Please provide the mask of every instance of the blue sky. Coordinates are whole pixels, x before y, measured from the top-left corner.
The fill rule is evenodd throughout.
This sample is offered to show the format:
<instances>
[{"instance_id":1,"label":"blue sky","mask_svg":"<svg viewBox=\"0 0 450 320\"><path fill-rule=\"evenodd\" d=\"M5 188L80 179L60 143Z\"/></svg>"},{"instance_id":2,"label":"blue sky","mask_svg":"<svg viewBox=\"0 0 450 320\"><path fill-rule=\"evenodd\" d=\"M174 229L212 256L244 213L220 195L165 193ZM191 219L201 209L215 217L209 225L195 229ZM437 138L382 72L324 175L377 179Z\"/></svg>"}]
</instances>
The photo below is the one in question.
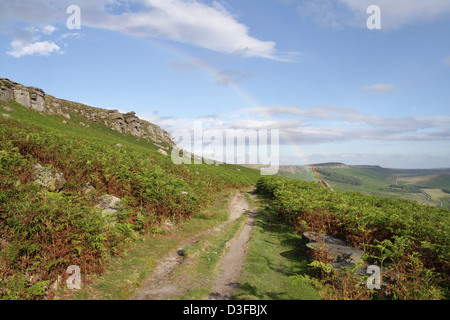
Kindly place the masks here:
<instances>
[{"instance_id":1,"label":"blue sky","mask_svg":"<svg viewBox=\"0 0 450 320\"><path fill-rule=\"evenodd\" d=\"M352 164L369 164L400 168L423 168L450 167L450 0L230 0L226 1L188 0L81 0L39 1L0 1L0 76L31 86L40 87L48 94L98 107L136 112L139 117L154 122L170 132L178 128L191 128L195 121L203 120L205 126L220 129L280 129L280 164L301 164L336 161ZM369 5L378 5L381 11L381 29L370 30L365 23L371 15L366 12ZM67 7L77 5L80 9L81 29L69 29Z\"/></svg>"}]
</instances>

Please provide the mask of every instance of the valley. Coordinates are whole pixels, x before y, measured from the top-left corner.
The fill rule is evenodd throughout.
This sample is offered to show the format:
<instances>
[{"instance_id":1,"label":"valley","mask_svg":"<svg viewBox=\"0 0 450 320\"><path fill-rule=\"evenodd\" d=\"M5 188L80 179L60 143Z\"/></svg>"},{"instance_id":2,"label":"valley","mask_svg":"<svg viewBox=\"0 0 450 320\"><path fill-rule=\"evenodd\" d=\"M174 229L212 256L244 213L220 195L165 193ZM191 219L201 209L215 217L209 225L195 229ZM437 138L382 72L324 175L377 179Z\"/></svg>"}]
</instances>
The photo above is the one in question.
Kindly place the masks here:
<instances>
[{"instance_id":1,"label":"valley","mask_svg":"<svg viewBox=\"0 0 450 320\"><path fill-rule=\"evenodd\" d=\"M367 194L403 199L413 200L425 205L438 206L445 208L450 208L450 193L444 192L450 188L450 169L400 169L384 168L377 166L367 166L361 165L355 166L338 163L332 164L316 164L305 166L280 166L279 175L309 181L313 175L316 179L326 180L334 189L351 192L359 192ZM427 197L421 190L431 196Z\"/></svg>"}]
</instances>

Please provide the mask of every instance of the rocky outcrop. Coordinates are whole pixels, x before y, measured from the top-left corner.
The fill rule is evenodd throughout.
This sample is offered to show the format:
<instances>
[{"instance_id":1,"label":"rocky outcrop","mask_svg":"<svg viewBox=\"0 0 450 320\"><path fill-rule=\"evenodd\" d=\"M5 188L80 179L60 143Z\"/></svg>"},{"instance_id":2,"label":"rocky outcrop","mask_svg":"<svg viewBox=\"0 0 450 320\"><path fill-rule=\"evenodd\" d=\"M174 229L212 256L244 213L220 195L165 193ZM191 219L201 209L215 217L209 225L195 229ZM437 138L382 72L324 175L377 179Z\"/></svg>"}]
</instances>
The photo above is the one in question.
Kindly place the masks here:
<instances>
[{"instance_id":1,"label":"rocky outcrop","mask_svg":"<svg viewBox=\"0 0 450 320\"><path fill-rule=\"evenodd\" d=\"M0 100L7 101L13 100L19 103L28 108L41 112L46 113L46 104L45 95L44 91L38 88L30 87L26 87L18 83L9 80L4 78L0 78Z\"/></svg>"},{"instance_id":2,"label":"rocky outcrop","mask_svg":"<svg viewBox=\"0 0 450 320\"><path fill-rule=\"evenodd\" d=\"M0 101L7 101L14 100L14 93L12 89L13 86L12 86L10 81L6 79L0 78Z\"/></svg>"},{"instance_id":3,"label":"rocky outcrop","mask_svg":"<svg viewBox=\"0 0 450 320\"><path fill-rule=\"evenodd\" d=\"M165 145L164 149L175 146L173 139L169 134L158 126L147 121L138 118L134 112L122 113L116 110L109 110L92 107L83 104L56 98L47 94L41 89L33 87L27 87L5 78L0 78L0 101L14 101L30 109L43 113L54 114L63 116L68 119L71 119L70 114L76 114L89 122L98 123L102 123L110 128L123 134L130 134L136 137L152 142ZM88 128L89 124L83 125Z\"/></svg>"},{"instance_id":4,"label":"rocky outcrop","mask_svg":"<svg viewBox=\"0 0 450 320\"><path fill-rule=\"evenodd\" d=\"M337 162L330 162L328 163L313 164L308 166L314 168L333 169L346 169L350 168L350 166L343 163Z\"/></svg>"},{"instance_id":5,"label":"rocky outcrop","mask_svg":"<svg viewBox=\"0 0 450 320\"><path fill-rule=\"evenodd\" d=\"M343 163L333 162L329 162L331 163L314 164L306 165L284 165L280 166L280 171L291 172L289 173L307 172L311 172L309 171L316 169L314 168L325 169L347 169L352 167Z\"/></svg>"}]
</instances>

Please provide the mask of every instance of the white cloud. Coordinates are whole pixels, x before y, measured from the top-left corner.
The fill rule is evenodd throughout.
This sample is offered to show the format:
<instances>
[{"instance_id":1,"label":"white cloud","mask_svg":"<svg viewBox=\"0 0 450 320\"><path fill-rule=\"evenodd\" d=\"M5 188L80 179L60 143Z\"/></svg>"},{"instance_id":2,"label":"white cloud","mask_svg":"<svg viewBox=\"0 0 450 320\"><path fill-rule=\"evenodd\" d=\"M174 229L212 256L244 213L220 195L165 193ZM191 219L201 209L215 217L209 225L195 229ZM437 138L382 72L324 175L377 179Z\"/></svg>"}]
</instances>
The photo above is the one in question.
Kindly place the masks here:
<instances>
[{"instance_id":1,"label":"white cloud","mask_svg":"<svg viewBox=\"0 0 450 320\"><path fill-rule=\"evenodd\" d=\"M365 91L369 91L375 93L379 93L379 94L392 92L398 89L392 84L374 84L372 85L363 87L362 89Z\"/></svg>"},{"instance_id":2,"label":"white cloud","mask_svg":"<svg viewBox=\"0 0 450 320\"><path fill-rule=\"evenodd\" d=\"M64 40L68 38L77 38L77 39L81 38L82 34L78 32L71 32L73 33L68 33L62 34L59 38L59 40Z\"/></svg>"},{"instance_id":3,"label":"white cloud","mask_svg":"<svg viewBox=\"0 0 450 320\"><path fill-rule=\"evenodd\" d=\"M137 12L118 15L104 15L97 20L88 22L93 25L107 29L114 30L130 35L140 37L159 37L200 47L219 52L246 57L259 57L277 60L290 60L295 54L280 55L275 48L275 42L259 40L249 35L249 27L237 21L235 17L222 6L215 1L211 6L199 1L171 0L160 1L156 0L147 0L147 9Z\"/></svg>"},{"instance_id":4,"label":"white cloud","mask_svg":"<svg viewBox=\"0 0 450 320\"><path fill-rule=\"evenodd\" d=\"M188 118L179 119L171 117L160 117L155 113L144 115L140 117L159 125L171 134L175 135L181 129L191 133L191 137L195 139L193 131L195 121L201 121L201 127L205 130L218 130L225 138L227 129L243 130L243 136L252 130L280 129L280 164L298 164L299 160L304 159L312 163L340 161L349 164L366 164L381 165L385 167L400 167L420 168L425 166L434 167L448 167L449 154L444 151L441 155L431 154L434 149L433 142L450 141L450 116L387 118L371 114L364 114L355 110L330 106L321 106L305 109L287 106L273 106L264 108L247 108L228 114L215 115L210 117L192 119ZM303 150L309 152L302 155L295 151L293 155L293 151ZM340 124L333 123L333 120L340 121Z\"/></svg>"},{"instance_id":5,"label":"white cloud","mask_svg":"<svg viewBox=\"0 0 450 320\"><path fill-rule=\"evenodd\" d=\"M250 35L249 27L238 21L237 17L217 1L208 2L197 0L151 0L117 1L106 0L94 1L80 0L76 3L82 10L82 26L92 27L115 31L135 37L146 38L162 38L195 46L222 53L245 57L256 57L282 61L294 61L298 53L292 52L279 52L276 48L276 42L260 40ZM49 22L61 23L61 14L74 1L68 0L62 0L57 2L49 0L40 1L38 6L34 0L25 0L18 2L0 2L0 20L33 21L37 22L37 17L44 18Z\"/></svg>"},{"instance_id":6,"label":"white cloud","mask_svg":"<svg viewBox=\"0 0 450 320\"><path fill-rule=\"evenodd\" d=\"M191 131L194 121L201 121L204 129L210 128L219 130L236 129L250 130L267 129L279 129L281 133L281 145L310 145L334 142L347 142L356 140L377 141L397 141L401 142L410 141L450 141L450 116L409 117L395 118L387 118L372 114L363 114L353 109L330 106L319 106L305 109L286 106L265 107L243 109L231 114L222 114L212 118L194 119L159 118L156 114L148 115L144 118L161 126L169 132L181 128Z\"/></svg>"},{"instance_id":7,"label":"white cloud","mask_svg":"<svg viewBox=\"0 0 450 320\"><path fill-rule=\"evenodd\" d=\"M61 53L60 47L53 42L45 41L29 43L21 40L15 40L11 42L12 50L7 52L8 55L18 58L25 56L39 55L40 56L48 56L53 53Z\"/></svg>"},{"instance_id":8,"label":"white cloud","mask_svg":"<svg viewBox=\"0 0 450 320\"><path fill-rule=\"evenodd\" d=\"M42 56L48 56L54 53L62 53L61 48L53 41L41 41L42 36L49 36L55 32L58 29L51 24L43 26L37 26L31 25L22 27L14 26L14 40L10 42L11 50L6 53L13 57L18 58L35 55Z\"/></svg>"},{"instance_id":9,"label":"white cloud","mask_svg":"<svg viewBox=\"0 0 450 320\"><path fill-rule=\"evenodd\" d=\"M50 35L57 30L57 28L51 25L48 25L44 27L42 31L45 35Z\"/></svg>"},{"instance_id":10,"label":"white cloud","mask_svg":"<svg viewBox=\"0 0 450 320\"><path fill-rule=\"evenodd\" d=\"M321 106L305 109L283 106L272 106L274 107L244 109L240 111L240 124L245 125L245 117L255 118L255 115L263 115L272 120L272 124L287 134L291 141L295 141L301 144L306 144L337 141L348 141L356 139L371 140L421 141L433 141L450 140L450 116L413 117L393 118L387 118L371 114L364 114L352 109L342 108L331 106Z\"/></svg>"}]
</instances>

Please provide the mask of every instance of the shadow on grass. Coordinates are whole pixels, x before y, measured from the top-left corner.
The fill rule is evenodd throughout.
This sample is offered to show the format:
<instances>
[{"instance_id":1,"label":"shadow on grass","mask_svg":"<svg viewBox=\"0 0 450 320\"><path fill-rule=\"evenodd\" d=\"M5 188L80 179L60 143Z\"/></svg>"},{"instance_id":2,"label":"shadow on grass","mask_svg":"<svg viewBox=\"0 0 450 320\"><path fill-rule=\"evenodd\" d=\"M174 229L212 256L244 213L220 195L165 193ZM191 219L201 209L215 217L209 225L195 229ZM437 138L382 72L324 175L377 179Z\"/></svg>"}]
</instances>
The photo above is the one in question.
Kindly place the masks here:
<instances>
[{"instance_id":1,"label":"shadow on grass","mask_svg":"<svg viewBox=\"0 0 450 320\"><path fill-rule=\"evenodd\" d=\"M235 297L237 299L273 299L273 300L313 298L317 298L312 288L307 288L307 284L297 287L293 280L296 276L311 275L308 265L309 261L305 252L302 251L302 244L300 236L293 231L282 218L267 205L260 205L257 216L256 223L259 235L254 248L261 248L256 255L252 255L254 269L260 274L255 281L247 279L240 284ZM270 284L267 282L275 282Z\"/></svg>"},{"instance_id":2,"label":"shadow on grass","mask_svg":"<svg viewBox=\"0 0 450 320\"><path fill-rule=\"evenodd\" d=\"M241 296L245 296L248 295L260 300L269 300L267 299L276 300L281 300L285 297L285 292L266 292L262 293L258 292L258 289L247 282L245 283L240 285L239 288L242 292L238 295L232 297L235 299L239 299Z\"/></svg>"}]
</instances>

